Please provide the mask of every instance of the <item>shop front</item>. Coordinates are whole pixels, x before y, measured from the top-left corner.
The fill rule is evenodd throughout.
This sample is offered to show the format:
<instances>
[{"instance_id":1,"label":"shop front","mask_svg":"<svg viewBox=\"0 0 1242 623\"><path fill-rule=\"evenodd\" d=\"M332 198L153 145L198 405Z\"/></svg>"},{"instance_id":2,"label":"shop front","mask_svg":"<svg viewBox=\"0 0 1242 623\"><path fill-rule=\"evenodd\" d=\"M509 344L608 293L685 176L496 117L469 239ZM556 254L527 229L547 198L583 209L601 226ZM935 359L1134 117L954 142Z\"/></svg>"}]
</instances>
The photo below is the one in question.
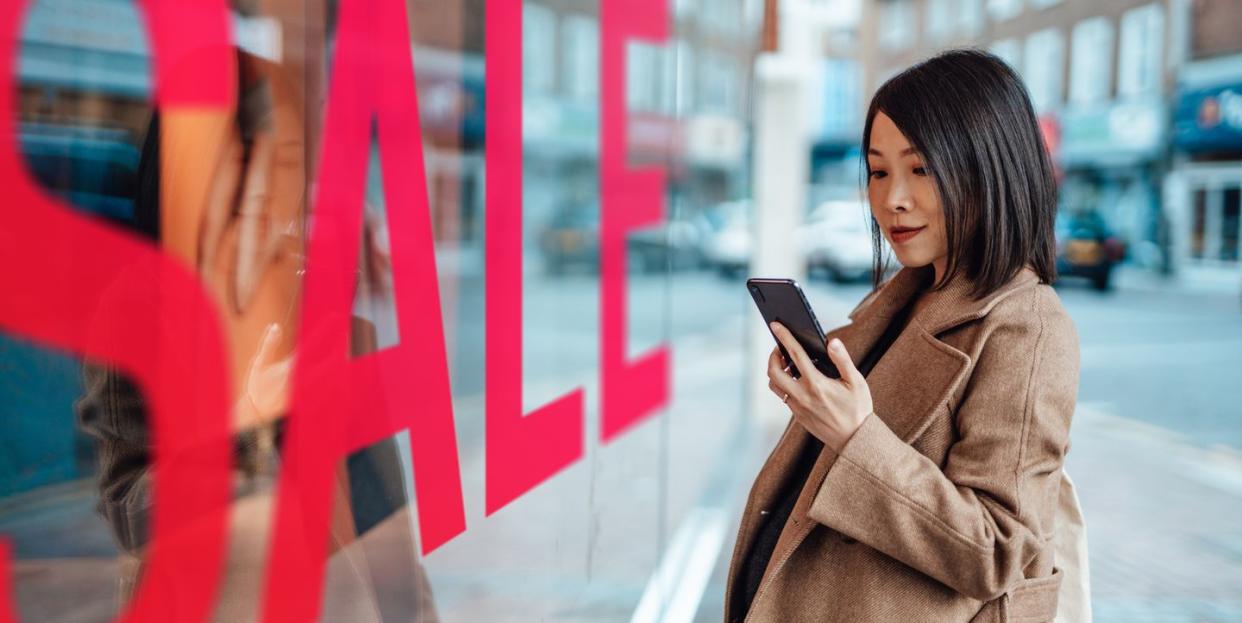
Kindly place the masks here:
<instances>
[{"instance_id":1,"label":"shop front","mask_svg":"<svg viewBox=\"0 0 1242 623\"><path fill-rule=\"evenodd\" d=\"M1236 284L1242 270L1239 252L1239 241L1242 236L1242 100L1242 67L1233 79L1182 90L1177 97L1177 106L1173 116L1174 144L1177 154L1174 167L1166 183L1165 193L1174 210L1176 256L1179 266L1188 272Z\"/></svg>"},{"instance_id":2,"label":"shop front","mask_svg":"<svg viewBox=\"0 0 1242 623\"><path fill-rule=\"evenodd\" d=\"M1162 162L1166 142L1165 121L1166 109L1158 100L1108 103L1089 107L1072 107L1062 112L1059 119L1060 137L1057 155L1059 168L1062 175L1061 210L1069 214L1096 213L1104 220L1113 235L1125 242L1130 251L1130 259L1145 268L1158 269L1163 266L1165 254L1162 247L1162 211L1159 190Z\"/></svg>"}]
</instances>

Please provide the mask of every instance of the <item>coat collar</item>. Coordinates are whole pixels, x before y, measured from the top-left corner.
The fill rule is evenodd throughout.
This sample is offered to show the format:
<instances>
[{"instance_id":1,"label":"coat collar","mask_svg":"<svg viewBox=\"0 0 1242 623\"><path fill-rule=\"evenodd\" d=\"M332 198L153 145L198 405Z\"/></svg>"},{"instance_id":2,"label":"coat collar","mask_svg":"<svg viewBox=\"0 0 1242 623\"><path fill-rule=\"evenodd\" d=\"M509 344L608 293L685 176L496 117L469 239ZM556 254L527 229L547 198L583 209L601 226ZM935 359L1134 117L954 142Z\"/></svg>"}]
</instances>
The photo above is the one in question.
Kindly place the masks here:
<instances>
[{"instance_id":1,"label":"coat collar","mask_svg":"<svg viewBox=\"0 0 1242 623\"><path fill-rule=\"evenodd\" d=\"M879 324L881 332L888 322L914 297L922 293L926 299L917 317L920 324L930 333L937 334L969 321L984 317L999 302L1014 292L1039 281L1033 269L1025 268L995 291L981 298L972 297L970 281L959 277L939 290L926 292L934 278L934 269L930 266L901 269L848 315L855 324Z\"/></svg>"}]
</instances>

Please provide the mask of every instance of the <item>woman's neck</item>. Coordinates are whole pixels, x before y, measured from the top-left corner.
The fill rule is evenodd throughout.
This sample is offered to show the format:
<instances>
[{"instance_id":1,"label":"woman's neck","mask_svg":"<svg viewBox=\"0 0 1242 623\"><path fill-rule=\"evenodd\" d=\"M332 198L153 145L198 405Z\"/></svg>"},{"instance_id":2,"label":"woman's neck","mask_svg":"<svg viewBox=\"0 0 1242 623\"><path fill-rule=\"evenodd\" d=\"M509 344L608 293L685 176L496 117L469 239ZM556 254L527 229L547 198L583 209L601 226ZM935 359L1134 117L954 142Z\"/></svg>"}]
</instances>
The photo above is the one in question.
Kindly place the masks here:
<instances>
[{"instance_id":1,"label":"woman's neck","mask_svg":"<svg viewBox=\"0 0 1242 623\"><path fill-rule=\"evenodd\" d=\"M933 284L940 284L942 279L945 274L947 267L947 255L933 260L932 264L934 269L934 275Z\"/></svg>"}]
</instances>

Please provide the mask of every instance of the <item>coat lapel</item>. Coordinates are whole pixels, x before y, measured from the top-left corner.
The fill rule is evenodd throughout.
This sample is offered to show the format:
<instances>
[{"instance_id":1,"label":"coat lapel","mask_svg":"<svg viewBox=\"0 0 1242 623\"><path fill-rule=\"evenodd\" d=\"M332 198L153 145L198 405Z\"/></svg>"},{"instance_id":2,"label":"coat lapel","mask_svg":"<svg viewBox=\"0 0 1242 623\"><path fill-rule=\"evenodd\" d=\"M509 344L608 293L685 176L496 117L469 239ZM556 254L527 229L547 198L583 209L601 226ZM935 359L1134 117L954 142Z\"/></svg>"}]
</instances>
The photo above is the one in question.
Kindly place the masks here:
<instances>
[{"instance_id":1,"label":"coat lapel","mask_svg":"<svg viewBox=\"0 0 1242 623\"><path fill-rule=\"evenodd\" d=\"M852 323L829 332L826 337L830 339L834 337L841 339L856 366L882 335L893 319L912 298L928 287L932 278L931 268L925 269L902 269L870 297L866 299L848 315Z\"/></svg>"},{"instance_id":2,"label":"coat lapel","mask_svg":"<svg viewBox=\"0 0 1242 623\"><path fill-rule=\"evenodd\" d=\"M856 364L876 342L901 308L915 296L921 296L922 300L905 328L867 377L875 412L898 437L910 445L924 432L937 408L944 403L970 369L971 361L967 354L940 340L939 335L966 322L984 317L996 304L1011 294L1037 283L1039 278L1028 268L993 293L977 299L971 295L969 282L959 279L936 291L924 291L932 279L931 267L921 269L903 269L894 277L890 286L881 290L870 304L861 305L852 315L854 322L841 329L841 337Z\"/></svg>"}]
</instances>

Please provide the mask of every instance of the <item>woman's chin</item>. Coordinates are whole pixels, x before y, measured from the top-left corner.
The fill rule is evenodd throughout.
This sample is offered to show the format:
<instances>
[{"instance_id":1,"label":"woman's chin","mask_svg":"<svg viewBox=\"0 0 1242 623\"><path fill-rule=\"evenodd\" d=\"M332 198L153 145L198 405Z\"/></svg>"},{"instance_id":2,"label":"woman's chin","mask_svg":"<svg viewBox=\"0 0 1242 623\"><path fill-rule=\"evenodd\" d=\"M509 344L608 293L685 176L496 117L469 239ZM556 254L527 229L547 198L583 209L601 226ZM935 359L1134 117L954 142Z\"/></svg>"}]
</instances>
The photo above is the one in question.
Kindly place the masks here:
<instances>
[{"instance_id":1,"label":"woman's chin","mask_svg":"<svg viewBox=\"0 0 1242 623\"><path fill-rule=\"evenodd\" d=\"M895 254L895 258L903 267L913 269L921 268L932 264L932 259L924 257L916 256L913 257L907 254Z\"/></svg>"}]
</instances>

